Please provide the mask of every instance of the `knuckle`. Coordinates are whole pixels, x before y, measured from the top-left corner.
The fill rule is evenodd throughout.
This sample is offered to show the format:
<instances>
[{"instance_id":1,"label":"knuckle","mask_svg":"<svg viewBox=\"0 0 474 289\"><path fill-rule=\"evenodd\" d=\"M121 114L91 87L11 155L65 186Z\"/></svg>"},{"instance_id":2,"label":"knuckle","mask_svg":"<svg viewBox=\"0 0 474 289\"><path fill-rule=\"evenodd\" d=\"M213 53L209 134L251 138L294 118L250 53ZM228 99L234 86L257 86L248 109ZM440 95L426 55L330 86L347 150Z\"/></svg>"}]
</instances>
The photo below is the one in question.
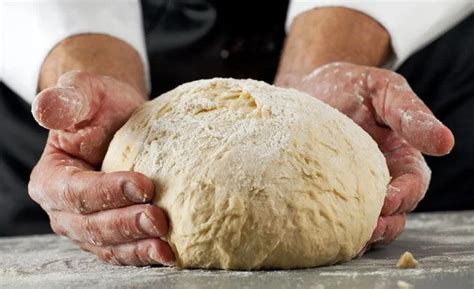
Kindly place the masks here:
<instances>
[{"instance_id":1,"label":"knuckle","mask_svg":"<svg viewBox=\"0 0 474 289\"><path fill-rule=\"evenodd\" d=\"M41 185L35 180L33 179L32 178L28 184L28 194L32 200L41 205L43 205L43 200L42 202L43 196L42 197L43 194L41 189Z\"/></svg>"},{"instance_id":2,"label":"knuckle","mask_svg":"<svg viewBox=\"0 0 474 289\"><path fill-rule=\"evenodd\" d=\"M65 236L66 234L63 228L59 224L55 217L50 217L50 224L51 228L55 234Z\"/></svg>"},{"instance_id":3,"label":"knuckle","mask_svg":"<svg viewBox=\"0 0 474 289\"><path fill-rule=\"evenodd\" d=\"M88 78L89 73L84 71L77 70L73 70L63 74L58 81L60 85L70 85L76 83L74 82L79 82L83 81L87 76Z\"/></svg>"},{"instance_id":4,"label":"knuckle","mask_svg":"<svg viewBox=\"0 0 474 289\"><path fill-rule=\"evenodd\" d=\"M62 199L64 203L65 208L77 214L84 214L88 212L88 209L87 204L85 199L81 198L81 197L76 187L68 183L64 187L62 191Z\"/></svg>"},{"instance_id":5,"label":"knuckle","mask_svg":"<svg viewBox=\"0 0 474 289\"><path fill-rule=\"evenodd\" d=\"M118 256L116 252L112 246L106 246L108 247L101 248L97 255L101 260L107 263L113 264L116 265L121 265L123 264Z\"/></svg>"},{"instance_id":6,"label":"knuckle","mask_svg":"<svg viewBox=\"0 0 474 289\"><path fill-rule=\"evenodd\" d=\"M116 196L113 196L116 194L113 187L101 181L97 187L97 194L98 200L102 209L107 209L117 207L117 200Z\"/></svg>"},{"instance_id":7,"label":"knuckle","mask_svg":"<svg viewBox=\"0 0 474 289\"><path fill-rule=\"evenodd\" d=\"M121 238L128 241L133 240L137 238L143 237L143 233L140 231L139 226L137 219L138 218L132 218L132 220L127 219L123 218L117 218L115 221L115 225L114 225L116 229L118 234L120 234Z\"/></svg>"},{"instance_id":8,"label":"knuckle","mask_svg":"<svg viewBox=\"0 0 474 289\"><path fill-rule=\"evenodd\" d=\"M414 159L412 164L413 166L413 170L412 174L415 180L416 180L416 185L415 183L416 189L417 201L421 200L424 196L428 188L430 182L431 176L431 171L427 165L426 162L422 156L418 158Z\"/></svg>"},{"instance_id":9,"label":"knuckle","mask_svg":"<svg viewBox=\"0 0 474 289\"><path fill-rule=\"evenodd\" d=\"M136 259L138 264L142 265L146 265L150 263L150 259L148 253L143 247L144 246L136 246L133 248L133 252L135 259Z\"/></svg>"},{"instance_id":10,"label":"knuckle","mask_svg":"<svg viewBox=\"0 0 474 289\"><path fill-rule=\"evenodd\" d=\"M401 74L391 71L386 72L389 74L392 80L392 82L395 82L403 84L408 82L406 80Z\"/></svg>"},{"instance_id":11,"label":"knuckle","mask_svg":"<svg viewBox=\"0 0 474 289\"><path fill-rule=\"evenodd\" d=\"M34 173L35 169L34 168L31 174L30 180L28 183L28 193L31 198L35 201L38 202L39 196L38 183L37 178L36 178Z\"/></svg>"},{"instance_id":12,"label":"knuckle","mask_svg":"<svg viewBox=\"0 0 474 289\"><path fill-rule=\"evenodd\" d=\"M44 183L43 178L41 178L38 174L39 167L38 165L33 168L28 185L28 194L32 200L44 207L48 204L45 204L44 198L46 194L44 189L46 186Z\"/></svg>"},{"instance_id":13,"label":"knuckle","mask_svg":"<svg viewBox=\"0 0 474 289\"><path fill-rule=\"evenodd\" d=\"M81 250L88 252L93 252L93 250L88 246L86 244L75 241L73 242L77 245L78 245Z\"/></svg>"},{"instance_id":14,"label":"knuckle","mask_svg":"<svg viewBox=\"0 0 474 289\"><path fill-rule=\"evenodd\" d=\"M89 217L83 217L82 222L82 229L84 233L85 231L85 239L84 241L88 242L96 246L102 246L104 243L104 237L101 231Z\"/></svg>"},{"instance_id":15,"label":"knuckle","mask_svg":"<svg viewBox=\"0 0 474 289\"><path fill-rule=\"evenodd\" d=\"M423 181L427 187L431 179L432 172L423 156L420 156L419 165L419 172Z\"/></svg>"},{"instance_id":16,"label":"knuckle","mask_svg":"<svg viewBox=\"0 0 474 289\"><path fill-rule=\"evenodd\" d=\"M392 240L399 236L403 231L405 226L405 222L404 221L400 221L398 224L394 225L394 228L392 230L391 236L390 236Z\"/></svg>"}]
</instances>

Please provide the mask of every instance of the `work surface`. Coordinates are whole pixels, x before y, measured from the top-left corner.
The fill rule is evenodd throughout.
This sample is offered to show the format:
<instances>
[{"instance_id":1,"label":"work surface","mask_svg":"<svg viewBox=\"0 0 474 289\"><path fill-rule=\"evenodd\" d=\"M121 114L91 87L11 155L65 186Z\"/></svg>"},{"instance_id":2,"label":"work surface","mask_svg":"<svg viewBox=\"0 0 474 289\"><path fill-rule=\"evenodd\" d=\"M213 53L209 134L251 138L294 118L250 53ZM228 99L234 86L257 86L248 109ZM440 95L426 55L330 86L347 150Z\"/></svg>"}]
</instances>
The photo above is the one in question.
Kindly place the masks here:
<instances>
[{"instance_id":1,"label":"work surface","mask_svg":"<svg viewBox=\"0 0 474 289\"><path fill-rule=\"evenodd\" d=\"M453 289L458 288L469 289L474 288L474 211L457 213L415 214L410 215L406 230L400 238L390 245L370 252L363 257L341 265L303 270L242 272L238 271L177 270L172 268L150 267L141 268L106 265L98 261L91 255L81 251L74 245L65 239L51 235L0 239L0 288L82 288L86 287L101 288L253 288L313 288L317 289L334 288L400 288L397 281L404 281L414 286L410 288L442 288ZM411 251L420 262L420 268L402 270L395 267L398 258L404 251Z\"/></svg>"}]
</instances>

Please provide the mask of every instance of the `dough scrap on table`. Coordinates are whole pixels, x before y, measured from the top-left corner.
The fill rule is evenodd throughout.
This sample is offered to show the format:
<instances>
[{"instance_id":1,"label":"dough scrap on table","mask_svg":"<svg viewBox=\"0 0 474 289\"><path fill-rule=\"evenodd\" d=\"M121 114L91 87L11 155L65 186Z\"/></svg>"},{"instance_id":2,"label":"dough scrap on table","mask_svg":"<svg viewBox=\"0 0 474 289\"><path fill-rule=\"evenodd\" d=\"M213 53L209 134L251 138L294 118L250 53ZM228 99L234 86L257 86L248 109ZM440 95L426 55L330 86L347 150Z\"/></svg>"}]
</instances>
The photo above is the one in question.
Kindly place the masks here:
<instances>
[{"instance_id":1,"label":"dough scrap on table","mask_svg":"<svg viewBox=\"0 0 474 289\"><path fill-rule=\"evenodd\" d=\"M408 289L413 288L415 287L411 284L407 282L402 280L398 280L397 283L398 288L401 289Z\"/></svg>"},{"instance_id":2,"label":"dough scrap on table","mask_svg":"<svg viewBox=\"0 0 474 289\"><path fill-rule=\"evenodd\" d=\"M404 269L410 269L418 267L419 263L410 252L409 253L408 251L401 255L401 256L396 264L397 268Z\"/></svg>"}]
</instances>

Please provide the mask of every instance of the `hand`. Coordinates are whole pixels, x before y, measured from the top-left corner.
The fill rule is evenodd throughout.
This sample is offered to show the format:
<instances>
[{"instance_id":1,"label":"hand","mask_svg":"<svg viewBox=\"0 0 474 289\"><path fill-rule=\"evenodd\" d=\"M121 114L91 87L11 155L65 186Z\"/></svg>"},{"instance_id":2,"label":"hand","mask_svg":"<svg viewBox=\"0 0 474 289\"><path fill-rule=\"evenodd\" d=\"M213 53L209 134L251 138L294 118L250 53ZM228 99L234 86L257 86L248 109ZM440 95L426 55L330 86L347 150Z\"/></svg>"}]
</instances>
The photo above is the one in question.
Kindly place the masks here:
<instances>
[{"instance_id":1,"label":"hand","mask_svg":"<svg viewBox=\"0 0 474 289\"><path fill-rule=\"evenodd\" d=\"M56 86L43 90L34 101L32 111L39 124L51 130L42 157L32 172L29 187L29 194L49 215L53 231L74 241L83 249L93 253L106 262L125 265L172 264L174 260L174 255L168 244L159 238L167 233L168 227L167 218L163 210L148 203L154 198L154 185L152 181L140 173L132 172L102 173L99 169L113 134L124 124L137 106L146 99L130 86L113 78L82 72L68 72L61 77Z\"/></svg>"},{"instance_id":2,"label":"hand","mask_svg":"<svg viewBox=\"0 0 474 289\"><path fill-rule=\"evenodd\" d=\"M385 157L392 178L388 186L388 190L378 222L369 244L378 243L386 244L392 241L403 231L405 223L405 214L413 210L424 195L428 187L431 173L421 153L436 156L440 156L449 153L454 144L454 138L450 130L434 117L432 113L411 89L403 77L391 71L346 63L332 63L320 67L305 77L294 75L279 76L277 84L292 87L308 93L329 104L348 116L369 133L378 144Z\"/></svg>"}]
</instances>

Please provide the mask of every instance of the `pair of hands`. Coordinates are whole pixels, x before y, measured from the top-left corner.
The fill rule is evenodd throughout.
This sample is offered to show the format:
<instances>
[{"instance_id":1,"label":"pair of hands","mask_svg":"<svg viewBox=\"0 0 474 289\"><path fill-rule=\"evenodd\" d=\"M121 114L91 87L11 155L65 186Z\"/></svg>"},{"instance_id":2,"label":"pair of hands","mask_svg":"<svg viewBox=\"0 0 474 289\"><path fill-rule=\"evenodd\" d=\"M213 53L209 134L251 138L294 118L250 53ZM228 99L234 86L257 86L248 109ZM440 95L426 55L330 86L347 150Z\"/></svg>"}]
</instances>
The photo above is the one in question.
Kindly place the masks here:
<instances>
[{"instance_id":1,"label":"pair of hands","mask_svg":"<svg viewBox=\"0 0 474 289\"><path fill-rule=\"evenodd\" d=\"M146 99L127 84L111 78L82 72L69 72L62 76L55 87L46 89L39 94L33 104L33 114L40 125L50 129L48 141L42 157L32 172L29 188L30 195L49 215L53 231L74 241L83 249L92 252L104 261L115 264L138 265L160 264L171 265L174 261L174 255L169 245L159 238L167 233L168 225L166 214L159 208L149 204L155 193L153 182L143 175L135 172L125 172L105 173L98 171L113 134L126 122L133 111ZM440 155L448 153L454 144L454 139L448 128L441 124L411 90L402 77L390 71L344 63L334 63L323 66L306 77L283 76L278 84L297 88L325 101L350 117L374 138L385 155L392 178L378 223L369 244L390 242L400 234L404 227L406 213L412 210L423 196L429 183L430 172L421 154Z\"/></svg>"}]
</instances>

